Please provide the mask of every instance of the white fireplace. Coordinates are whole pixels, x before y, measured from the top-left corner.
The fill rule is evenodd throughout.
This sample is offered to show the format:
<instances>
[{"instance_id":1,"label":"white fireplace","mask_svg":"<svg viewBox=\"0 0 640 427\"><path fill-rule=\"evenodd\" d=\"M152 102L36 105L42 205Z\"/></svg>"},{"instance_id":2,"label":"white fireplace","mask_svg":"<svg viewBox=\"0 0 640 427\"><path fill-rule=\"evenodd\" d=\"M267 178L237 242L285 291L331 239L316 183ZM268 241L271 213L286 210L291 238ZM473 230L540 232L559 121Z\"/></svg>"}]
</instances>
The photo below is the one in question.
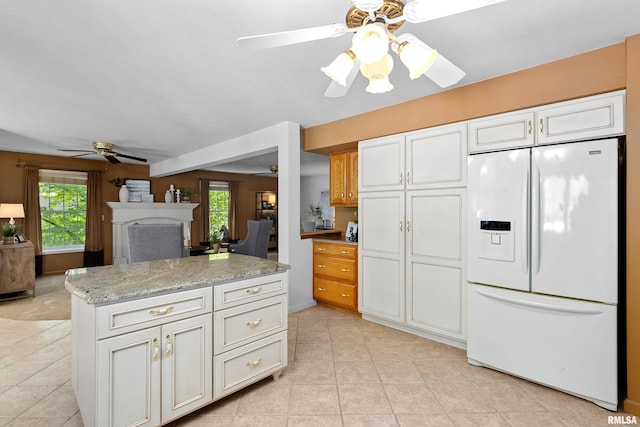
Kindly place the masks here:
<instances>
[{"instance_id":1,"label":"white fireplace","mask_svg":"<svg viewBox=\"0 0 640 427\"><path fill-rule=\"evenodd\" d=\"M129 262L128 240L127 229L128 225L136 223L143 224L171 224L182 223L183 227L185 248L190 247L191 235L191 223L193 220L193 210L200 204L196 203L142 203L120 202L106 202L113 212L112 217L113 243L113 264L124 264Z\"/></svg>"}]
</instances>

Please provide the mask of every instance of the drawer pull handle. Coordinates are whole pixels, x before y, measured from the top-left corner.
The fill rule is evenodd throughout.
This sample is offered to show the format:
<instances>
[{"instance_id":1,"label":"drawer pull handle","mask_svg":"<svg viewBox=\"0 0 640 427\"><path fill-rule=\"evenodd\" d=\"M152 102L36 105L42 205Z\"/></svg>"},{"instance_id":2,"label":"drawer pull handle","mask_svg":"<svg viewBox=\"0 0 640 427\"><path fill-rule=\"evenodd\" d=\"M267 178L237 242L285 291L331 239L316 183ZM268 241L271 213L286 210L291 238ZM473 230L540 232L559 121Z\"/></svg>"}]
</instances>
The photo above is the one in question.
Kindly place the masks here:
<instances>
[{"instance_id":1,"label":"drawer pull handle","mask_svg":"<svg viewBox=\"0 0 640 427\"><path fill-rule=\"evenodd\" d=\"M327 249L323 247L318 247L317 250L320 251L324 251Z\"/></svg>"},{"instance_id":2,"label":"drawer pull handle","mask_svg":"<svg viewBox=\"0 0 640 427\"><path fill-rule=\"evenodd\" d=\"M540 124L540 135L543 135L544 133L544 122L543 118L540 118L539 122Z\"/></svg>"},{"instance_id":3,"label":"drawer pull handle","mask_svg":"<svg viewBox=\"0 0 640 427\"><path fill-rule=\"evenodd\" d=\"M346 268L342 268L341 271L344 272L350 272L350 269Z\"/></svg>"},{"instance_id":4,"label":"drawer pull handle","mask_svg":"<svg viewBox=\"0 0 640 427\"><path fill-rule=\"evenodd\" d=\"M319 287L318 290L319 291L326 291L326 288Z\"/></svg>"},{"instance_id":5,"label":"drawer pull handle","mask_svg":"<svg viewBox=\"0 0 640 427\"><path fill-rule=\"evenodd\" d=\"M248 367L255 367L261 364L262 360L260 356L259 358L252 362L247 362L246 365Z\"/></svg>"},{"instance_id":6,"label":"drawer pull handle","mask_svg":"<svg viewBox=\"0 0 640 427\"><path fill-rule=\"evenodd\" d=\"M262 289L261 287L255 287L257 288L247 289L246 291L247 293L252 295L260 293Z\"/></svg>"},{"instance_id":7,"label":"drawer pull handle","mask_svg":"<svg viewBox=\"0 0 640 427\"><path fill-rule=\"evenodd\" d=\"M342 250L341 253L344 254L350 254L351 252L347 250Z\"/></svg>"},{"instance_id":8,"label":"drawer pull handle","mask_svg":"<svg viewBox=\"0 0 640 427\"><path fill-rule=\"evenodd\" d=\"M246 326L250 328L253 328L258 326L262 323L262 319L258 319L252 322L247 322Z\"/></svg>"},{"instance_id":9,"label":"drawer pull handle","mask_svg":"<svg viewBox=\"0 0 640 427\"><path fill-rule=\"evenodd\" d=\"M159 357L159 343L157 338L154 338L153 341L153 361L158 361Z\"/></svg>"},{"instance_id":10,"label":"drawer pull handle","mask_svg":"<svg viewBox=\"0 0 640 427\"><path fill-rule=\"evenodd\" d=\"M162 316L167 314L173 311L174 307L173 306L169 306L163 309L153 309L149 311L149 315L150 314L154 316Z\"/></svg>"},{"instance_id":11,"label":"drawer pull handle","mask_svg":"<svg viewBox=\"0 0 640 427\"><path fill-rule=\"evenodd\" d=\"M317 267L320 268L326 268L326 265L322 264L318 264Z\"/></svg>"},{"instance_id":12,"label":"drawer pull handle","mask_svg":"<svg viewBox=\"0 0 640 427\"><path fill-rule=\"evenodd\" d=\"M344 298L351 296L348 294L344 293L340 295L343 297L346 297Z\"/></svg>"},{"instance_id":13,"label":"drawer pull handle","mask_svg":"<svg viewBox=\"0 0 640 427\"><path fill-rule=\"evenodd\" d=\"M167 349L165 354L167 358L171 357L172 353L172 344L171 337L168 333L166 336L167 345Z\"/></svg>"}]
</instances>

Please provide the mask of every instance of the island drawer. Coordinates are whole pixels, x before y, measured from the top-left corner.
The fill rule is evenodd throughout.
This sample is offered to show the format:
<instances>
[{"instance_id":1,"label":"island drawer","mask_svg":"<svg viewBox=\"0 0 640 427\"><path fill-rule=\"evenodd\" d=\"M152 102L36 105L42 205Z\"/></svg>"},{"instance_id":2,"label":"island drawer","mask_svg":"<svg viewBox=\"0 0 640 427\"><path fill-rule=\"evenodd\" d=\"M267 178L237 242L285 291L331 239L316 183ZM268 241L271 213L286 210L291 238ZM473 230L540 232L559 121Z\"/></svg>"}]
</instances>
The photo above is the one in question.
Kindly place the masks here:
<instances>
[{"instance_id":1,"label":"island drawer","mask_svg":"<svg viewBox=\"0 0 640 427\"><path fill-rule=\"evenodd\" d=\"M214 357L214 401L269 375L277 373L287 365L287 333L284 331Z\"/></svg>"},{"instance_id":2,"label":"island drawer","mask_svg":"<svg viewBox=\"0 0 640 427\"><path fill-rule=\"evenodd\" d=\"M281 294L287 293L287 274L275 274L255 278L233 283L218 285L214 287L214 310L216 311L259 300Z\"/></svg>"},{"instance_id":3,"label":"island drawer","mask_svg":"<svg viewBox=\"0 0 640 427\"><path fill-rule=\"evenodd\" d=\"M215 312L214 317L214 354L216 355L273 333L287 329L288 311L286 294Z\"/></svg>"},{"instance_id":4,"label":"island drawer","mask_svg":"<svg viewBox=\"0 0 640 427\"><path fill-rule=\"evenodd\" d=\"M101 339L151 327L212 312L213 298L211 287L207 287L144 298L139 300L134 300L97 307L97 338Z\"/></svg>"}]
</instances>

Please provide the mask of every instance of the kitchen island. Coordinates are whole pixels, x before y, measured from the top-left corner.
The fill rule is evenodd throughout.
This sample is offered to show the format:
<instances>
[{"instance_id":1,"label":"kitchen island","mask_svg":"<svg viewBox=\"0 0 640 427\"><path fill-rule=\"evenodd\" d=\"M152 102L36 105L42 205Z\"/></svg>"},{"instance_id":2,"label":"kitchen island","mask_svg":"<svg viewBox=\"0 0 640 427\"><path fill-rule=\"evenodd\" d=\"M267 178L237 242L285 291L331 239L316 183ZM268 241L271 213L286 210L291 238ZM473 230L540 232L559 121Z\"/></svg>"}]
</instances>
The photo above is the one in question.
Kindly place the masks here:
<instances>
[{"instance_id":1,"label":"kitchen island","mask_svg":"<svg viewBox=\"0 0 640 427\"><path fill-rule=\"evenodd\" d=\"M65 285L72 297L72 382L85 426L158 426L169 422L271 375L276 378L287 365L288 266L270 260L226 253L213 255L68 270Z\"/></svg>"}]
</instances>

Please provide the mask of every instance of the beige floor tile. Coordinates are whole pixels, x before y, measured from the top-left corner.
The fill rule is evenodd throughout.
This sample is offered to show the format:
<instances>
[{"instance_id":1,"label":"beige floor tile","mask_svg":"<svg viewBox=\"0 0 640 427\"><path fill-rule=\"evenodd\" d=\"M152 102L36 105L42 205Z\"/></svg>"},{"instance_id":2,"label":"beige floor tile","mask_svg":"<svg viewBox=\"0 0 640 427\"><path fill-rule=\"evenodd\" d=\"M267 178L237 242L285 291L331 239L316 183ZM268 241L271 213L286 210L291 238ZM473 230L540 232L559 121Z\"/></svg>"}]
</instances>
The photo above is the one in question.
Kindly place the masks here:
<instances>
[{"instance_id":1,"label":"beige floor tile","mask_svg":"<svg viewBox=\"0 0 640 427\"><path fill-rule=\"evenodd\" d=\"M306 343L310 343L314 344L321 343L329 343L331 342L328 328L319 328L315 329L310 329L306 330L300 329L298 330L297 339L297 344Z\"/></svg>"},{"instance_id":2,"label":"beige floor tile","mask_svg":"<svg viewBox=\"0 0 640 427\"><path fill-rule=\"evenodd\" d=\"M56 389L54 386L28 386L16 385L1 395L0 396L0 416L17 416L21 415L30 408L36 404Z\"/></svg>"},{"instance_id":3,"label":"beige floor tile","mask_svg":"<svg viewBox=\"0 0 640 427\"><path fill-rule=\"evenodd\" d=\"M290 415L289 417L287 427L343 427L342 419L341 415Z\"/></svg>"},{"instance_id":4,"label":"beige floor tile","mask_svg":"<svg viewBox=\"0 0 640 427\"><path fill-rule=\"evenodd\" d=\"M510 427L510 425L500 413L478 413L472 414L466 413L468 414L449 414L450 419L451 419L456 427Z\"/></svg>"},{"instance_id":5,"label":"beige floor tile","mask_svg":"<svg viewBox=\"0 0 640 427\"><path fill-rule=\"evenodd\" d=\"M361 329L361 334L364 342L369 343L392 342L398 342L396 333L389 329L375 329L370 328L366 329Z\"/></svg>"},{"instance_id":6,"label":"beige floor tile","mask_svg":"<svg viewBox=\"0 0 640 427\"><path fill-rule=\"evenodd\" d=\"M548 411L594 411L602 413L607 413L608 411L600 407L589 401L534 383L522 380L518 380L517 384L530 394L545 407Z\"/></svg>"},{"instance_id":7,"label":"beige floor tile","mask_svg":"<svg viewBox=\"0 0 640 427\"><path fill-rule=\"evenodd\" d=\"M398 425L401 427L452 427L455 425L446 414L397 414Z\"/></svg>"},{"instance_id":8,"label":"beige floor tile","mask_svg":"<svg viewBox=\"0 0 640 427\"><path fill-rule=\"evenodd\" d=\"M358 361L371 360L371 356L367 347L364 343L335 342L331 344L333 360L336 361Z\"/></svg>"},{"instance_id":9,"label":"beige floor tile","mask_svg":"<svg viewBox=\"0 0 640 427\"><path fill-rule=\"evenodd\" d=\"M73 389L70 385L65 385L58 388L27 410L24 415L34 417L50 417L55 416L66 417L70 417L77 413L79 409L78 406Z\"/></svg>"},{"instance_id":10,"label":"beige floor tile","mask_svg":"<svg viewBox=\"0 0 640 427\"><path fill-rule=\"evenodd\" d=\"M390 415L344 415L344 427L391 427L398 426L397 420L394 416L389 414Z\"/></svg>"},{"instance_id":11,"label":"beige floor tile","mask_svg":"<svg viewBox=\"0 0 640 427\"><path fill-rule=\"evenodd\" d=\"M451 383L436 382L429 384L429 386L444 409L448 413L480 413L495 412L495 408L492 405L491 401L483 394L481 390L472 383L463 383L459 382Z\"/></svg>"},{"instance_id":12,"label":"beige floor tile","mask_svg":"<svg viewBox=\"0 0 640 427\"><path fill-rule=\"evenodd\" d=\"M332 348L331 344L327 343L298 343L296 347L295 356L295 360L316 360L321 361L325 360L329 361L332 360Z\"/></svg>"},{"instance_id":13,"label":"beige floor tile","mask_svg":"<svg viewBox=\"0 0 640 427\"><path fill-rule=\"evenodd\" d=\"M385 361L390 360L410 360L410 355L405 345L396 342L390 343L385 342L383 343L367 343L366 345L373 360Z\"/></svg>"},{"instance_id":14,"label":"beige floor tile","mask_svg":"<svg viewBox=\"0 0 640 427\"><path fill-rule=\"evenodd\" d=\"M24 385L45 385L60 386L68 382L71 377L71 356L69 355L43 369L21 383Z\"/></svg>"},{"instance_id":15,"label":"beige floor tile","mask_svg":"<svg viewBox=\"0 0 640 427\"><path fill-rule=\"evenodd\" d=\"M234 416L226 416L214 417L194 415L188 415L188 416L181 418L175 422L165 426L166 427L233 427L236 417Z\"/></svg>"},{"instance_id":16,"label":"beige floor tile","mask_svg":"<svg viewBox=\"0 0 640 427\"><path fill-rule=\"evenodd\" d=\"M340 406L338 398L338 393L336 385L302 385L294 384L291 388L291 399L290 414L295 415L305 415L340 414Z\"/></svg>"},{"instance_id":17,"label":"beige floor tile","mask_svg":"<svg viewBox=\"0 0 640 427\"><path fill-rule=\"evenodd\" d=\"M340 342L345 343L365 343L363 338L361 332L357 327L352 329L329 329L330 338L332 343L336 343Z\"/></svg>"},{"instance_id":18,"label":"beige floor tile","mask_svg":"<svg viewBox=\"0 0 640 427\"><path fill-rule=\"evenodd\" d=\"M332 361L321 361L301 360L297 360L293 372L293 383L298 384L336 384L336 377L334 369L334 365Z\"/></svg>"},{"instance_id":19,"label":"beige floor tile","mask_svg":"<svg viewBox=\"0 0 640 427\"><path fill-rule=\"evenodd\" d=\"M291 391L291 384L278 381L273 381L270 377L249 387L244 391L235 415L284 415L288 414Z\"/></svg>"},{"instance_id":20,"label":"beige floor tile","mask_svg":"<svg viewBox=\"0 0 640 427\"><path fill-rule=\"evenodd\" d=\"M341 410L342 414L358 414L362 415L383 414L393 414L392 410L382 385L369 383L367 384L339 384L338 388Z\"/></svg>"},{"instance_id":21,"label":"beige floor tile","mask_svg":"<svg viewBox=\"0 0 640 427\"><path fill-rule=\"evenodd\" d=\"M80 413L77 413L72 417L67 420L63 425L63 427L84 427L84 425Z\"/></svg>"},{"instance_id":22,"label":"beige floor tile","mask_svg":"<svg viewBox=\"0 0 640 427\"><path fill-rule=\"evenodd\" d=\"M32 418L32 417L21 417L15 419L11 422L5 425L8 427L59 427L64 425L68 421L67 417Z\"/></svg>"},{"instance_id":23,"label":"beige floor tile","mask_svg":"<svg viewBox=\"0 0 640 427\"><path fill-rule=\"evenodd\" d=\"M545 407L536 400L531 394L527 392L514 381L510 381L475 383L475 386L480 390L481 394L487 398L491 403L492 407L499 412L515 412L520 411L535 412L546 411Z\"/></svg>"},{"instance_id":24,"label":"beige floor tile","mask_svg":"<svg viewBox=\"0 0 640 427\"><path fill-rule=\"evenodd\" d=\"M563 426L562 420L554 414L550 412L507 412L501 414L512 427L538 427L542 426L549 427L559 427Z\"/></svg>"},{"instance_id":25,"label":"beige floor tile","mask_svg":"<svg viewBox=\"0 0 640 427\"><path fill-rule=\"evenodd\" d=\"M405 360L391 360L389 361L375 361L375 366L382 383L422 383L423 379L419 372L411 361Z\"/></svg>"},{"instance_id":26,"label":"beige floor tile","mask_svg":"<svg viewBox=\"0 0 640 427\"><path fill-rule=\"evenodd\" d=\"M406 384L383 384L384 388L395 414L444 414L443 407L438 400L427 384L421 383L412 384L408 383Z\"/></svg>"},{"instance_id":27,"label":"beige floor tile","mask_svg":"<svg viewBox=\"0 0 640 427\"><path fill-rule=\"evenodd\" d=\"M338 384L342 384L351 383L355 384L370 383L380 383L380 379L374 363L369 360L365 360L361 361L334 361L336 380Z\"/></svg>"},{"instance_id":28,"label":"beige floor tile","mask_svg":"<svg viewBox=\"0 0 640 427\"><path fill-rule=\"evenodd\" d=\"M426 382L463 382L467 381L466 377L460 369L458 365L461 363L467 363L455 360L439 359L430 359L426 360L413 361L413 364Z\"/></svg>"}]
</instances>

